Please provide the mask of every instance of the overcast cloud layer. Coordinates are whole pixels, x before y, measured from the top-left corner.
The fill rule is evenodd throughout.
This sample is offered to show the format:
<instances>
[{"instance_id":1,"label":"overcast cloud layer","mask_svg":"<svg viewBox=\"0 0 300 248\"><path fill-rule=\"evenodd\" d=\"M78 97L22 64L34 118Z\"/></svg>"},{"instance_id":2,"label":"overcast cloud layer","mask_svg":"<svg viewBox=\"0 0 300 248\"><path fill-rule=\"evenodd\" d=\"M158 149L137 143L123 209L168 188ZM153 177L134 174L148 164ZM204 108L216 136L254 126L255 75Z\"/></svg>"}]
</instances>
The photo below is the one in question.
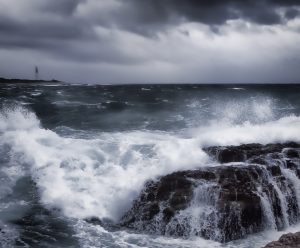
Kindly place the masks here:
<instances>
[{"instance_id":1,"label":"overcast cloud layer","mask_svg":"<svg viewBox=\"0 0 300 248\"><path fill-rule=\"evenodd\" d=\"M300 82L300 0L294 0L143 0L0 0L0 77L23 78L32 78L34 65L38 65L43 79L56 79L73 82L124 83L147 83L151 82L162 83L252 83L285 83Z\"/></svg>"}]
</instances>

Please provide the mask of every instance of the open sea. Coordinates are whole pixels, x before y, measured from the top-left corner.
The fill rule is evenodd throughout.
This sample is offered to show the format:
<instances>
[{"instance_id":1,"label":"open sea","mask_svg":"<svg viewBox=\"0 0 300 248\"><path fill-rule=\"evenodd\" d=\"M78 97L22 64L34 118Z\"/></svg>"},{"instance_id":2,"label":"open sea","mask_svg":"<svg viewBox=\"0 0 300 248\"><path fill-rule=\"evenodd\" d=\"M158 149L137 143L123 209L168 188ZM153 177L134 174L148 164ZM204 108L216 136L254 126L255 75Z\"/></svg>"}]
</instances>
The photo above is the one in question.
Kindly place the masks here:
<instances>
[{"instance_id":1,"label":"open sea","mask_svg":"<svg viewBox=\"0 0 300 248\"><path fill-rule=\"evenodd\" d=\"M125 229L105 228L85 220L95 217L115 224L131 206L132 202L140 193L146 181L180 170L194 169L207 165L207 156L202 148L215 145L236 145L250 143L259 143L263 144L290 141L300 142L300 85L79 85L54 83L32 84L0 84L0 247L45 247L49 248L82 247L106 247L115 248L124 247L187 248L191 247L208 248L258 248L290 231L300 231L300 224L288 227L282 231L272 230L265 230L242 239L223 244L193 236L184 239L138 233Z\"/></svg>"}]
</instances>

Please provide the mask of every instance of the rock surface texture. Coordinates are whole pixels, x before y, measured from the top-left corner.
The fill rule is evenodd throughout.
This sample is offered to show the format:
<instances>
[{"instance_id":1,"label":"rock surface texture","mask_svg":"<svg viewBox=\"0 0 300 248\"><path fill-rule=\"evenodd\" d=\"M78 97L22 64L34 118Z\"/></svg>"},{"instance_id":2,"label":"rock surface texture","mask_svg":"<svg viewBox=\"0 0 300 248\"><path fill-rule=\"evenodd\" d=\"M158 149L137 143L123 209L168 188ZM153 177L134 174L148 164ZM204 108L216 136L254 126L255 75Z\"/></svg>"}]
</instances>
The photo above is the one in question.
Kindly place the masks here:
<instances>
[{"instance_id":1,"label":"rock surface texture","mask_svg":"<svg viewBox=\"0 0 300 248\"><path fill-rule=\"evenodd\" d=\"M272 242L265 246L264 248L300 248L300 232L296 232L298 233L292 234L293 233L286 234L280 237L281 238L277 241Z\"/></svg>"},{"instance_id":2,"label":"rock surface texture","mask_svg":"<svg viewBox=\"0 0 300 248\"><path fill-rule=\"evenodd\" d=\"M163 235L184 237L195 236L201 236L208 239L224 242L241 238L248 234L259 232L265 229L274 229L281 230L299 221L300 217L300 144L291 142L283 144L271 144L267 145L253 144L224 147L210 147L205 149L215 163L215 166L205 167L205 164L201 169L176 172L146 183L142 192L134 202L132 208L123 216L120 225L137 231Z\"/></svg>"}]
</instances>

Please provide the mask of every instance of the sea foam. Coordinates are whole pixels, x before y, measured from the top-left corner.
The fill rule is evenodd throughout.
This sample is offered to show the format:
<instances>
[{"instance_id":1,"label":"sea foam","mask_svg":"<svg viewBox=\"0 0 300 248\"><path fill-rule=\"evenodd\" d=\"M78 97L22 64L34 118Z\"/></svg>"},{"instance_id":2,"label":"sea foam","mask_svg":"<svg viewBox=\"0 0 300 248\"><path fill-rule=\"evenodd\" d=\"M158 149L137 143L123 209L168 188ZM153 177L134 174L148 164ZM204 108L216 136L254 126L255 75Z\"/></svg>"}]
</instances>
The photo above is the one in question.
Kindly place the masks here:
<instances>
[{"instance_id":1,"label":"sea foam","mask_svg":"<svg viewBox=\"0 0 300 248\"><path fill-rule=\"evenodd\" d=\"M49 208L60 209L67 217L84 218L95 216L102 218L109 218L117 221L129 207L147 180L179 170L194 169L203 166L215 165L201 148L210 145L236 145L244 143L265 143L292 141L300 142L300 117L291 115L277 119L257 123L245 122L237 124L231 121L217 120L212 120L209 125L188 130L183 134L177 134L159 131L141 131L96 133L92 139L87 139L72 137L63 137L51 130L44 129L34 113L21 107L5 108L0 115L0 145L6 145L10 147L10 155L14 160L15 166L19 165L30 174L37 184L43 205Z\"/></svg>"}]
</instances>

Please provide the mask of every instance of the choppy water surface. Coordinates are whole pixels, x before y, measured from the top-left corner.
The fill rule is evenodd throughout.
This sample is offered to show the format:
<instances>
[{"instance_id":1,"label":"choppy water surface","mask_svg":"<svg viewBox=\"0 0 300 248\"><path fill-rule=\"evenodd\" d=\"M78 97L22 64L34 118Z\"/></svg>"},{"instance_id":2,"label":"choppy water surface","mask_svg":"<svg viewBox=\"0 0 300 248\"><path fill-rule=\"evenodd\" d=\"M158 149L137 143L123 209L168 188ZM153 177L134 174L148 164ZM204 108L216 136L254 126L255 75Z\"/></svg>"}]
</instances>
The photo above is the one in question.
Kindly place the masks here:
<instances>
[{"instance_id":1,"label":"choppy water surface","mask_svg":"<svg viewBox=\"0 0 300 248\"><path fill-rule=\"evenodd\" d=\"M283 233L271 229L244 239L224 244L193 237L182 239L133 233L126 230L105 230L101 226L88 223L84 220L93 216L117 222L129 207L147 180L179 170L192 169L209 165L211 161L201 148L212 145L236 145L244 143L263 143L291 141L300 142L300 85L225 85L221 86L197 85L158 85L106 86L46 84L42 85L24 84L1 84L0 89L0 179L0 246L5 247L239 247L243 248L260 247L269 241L276 239ZM283 231L298 231L300 227L292 226Z\"/></svg>"}]
</instances>

